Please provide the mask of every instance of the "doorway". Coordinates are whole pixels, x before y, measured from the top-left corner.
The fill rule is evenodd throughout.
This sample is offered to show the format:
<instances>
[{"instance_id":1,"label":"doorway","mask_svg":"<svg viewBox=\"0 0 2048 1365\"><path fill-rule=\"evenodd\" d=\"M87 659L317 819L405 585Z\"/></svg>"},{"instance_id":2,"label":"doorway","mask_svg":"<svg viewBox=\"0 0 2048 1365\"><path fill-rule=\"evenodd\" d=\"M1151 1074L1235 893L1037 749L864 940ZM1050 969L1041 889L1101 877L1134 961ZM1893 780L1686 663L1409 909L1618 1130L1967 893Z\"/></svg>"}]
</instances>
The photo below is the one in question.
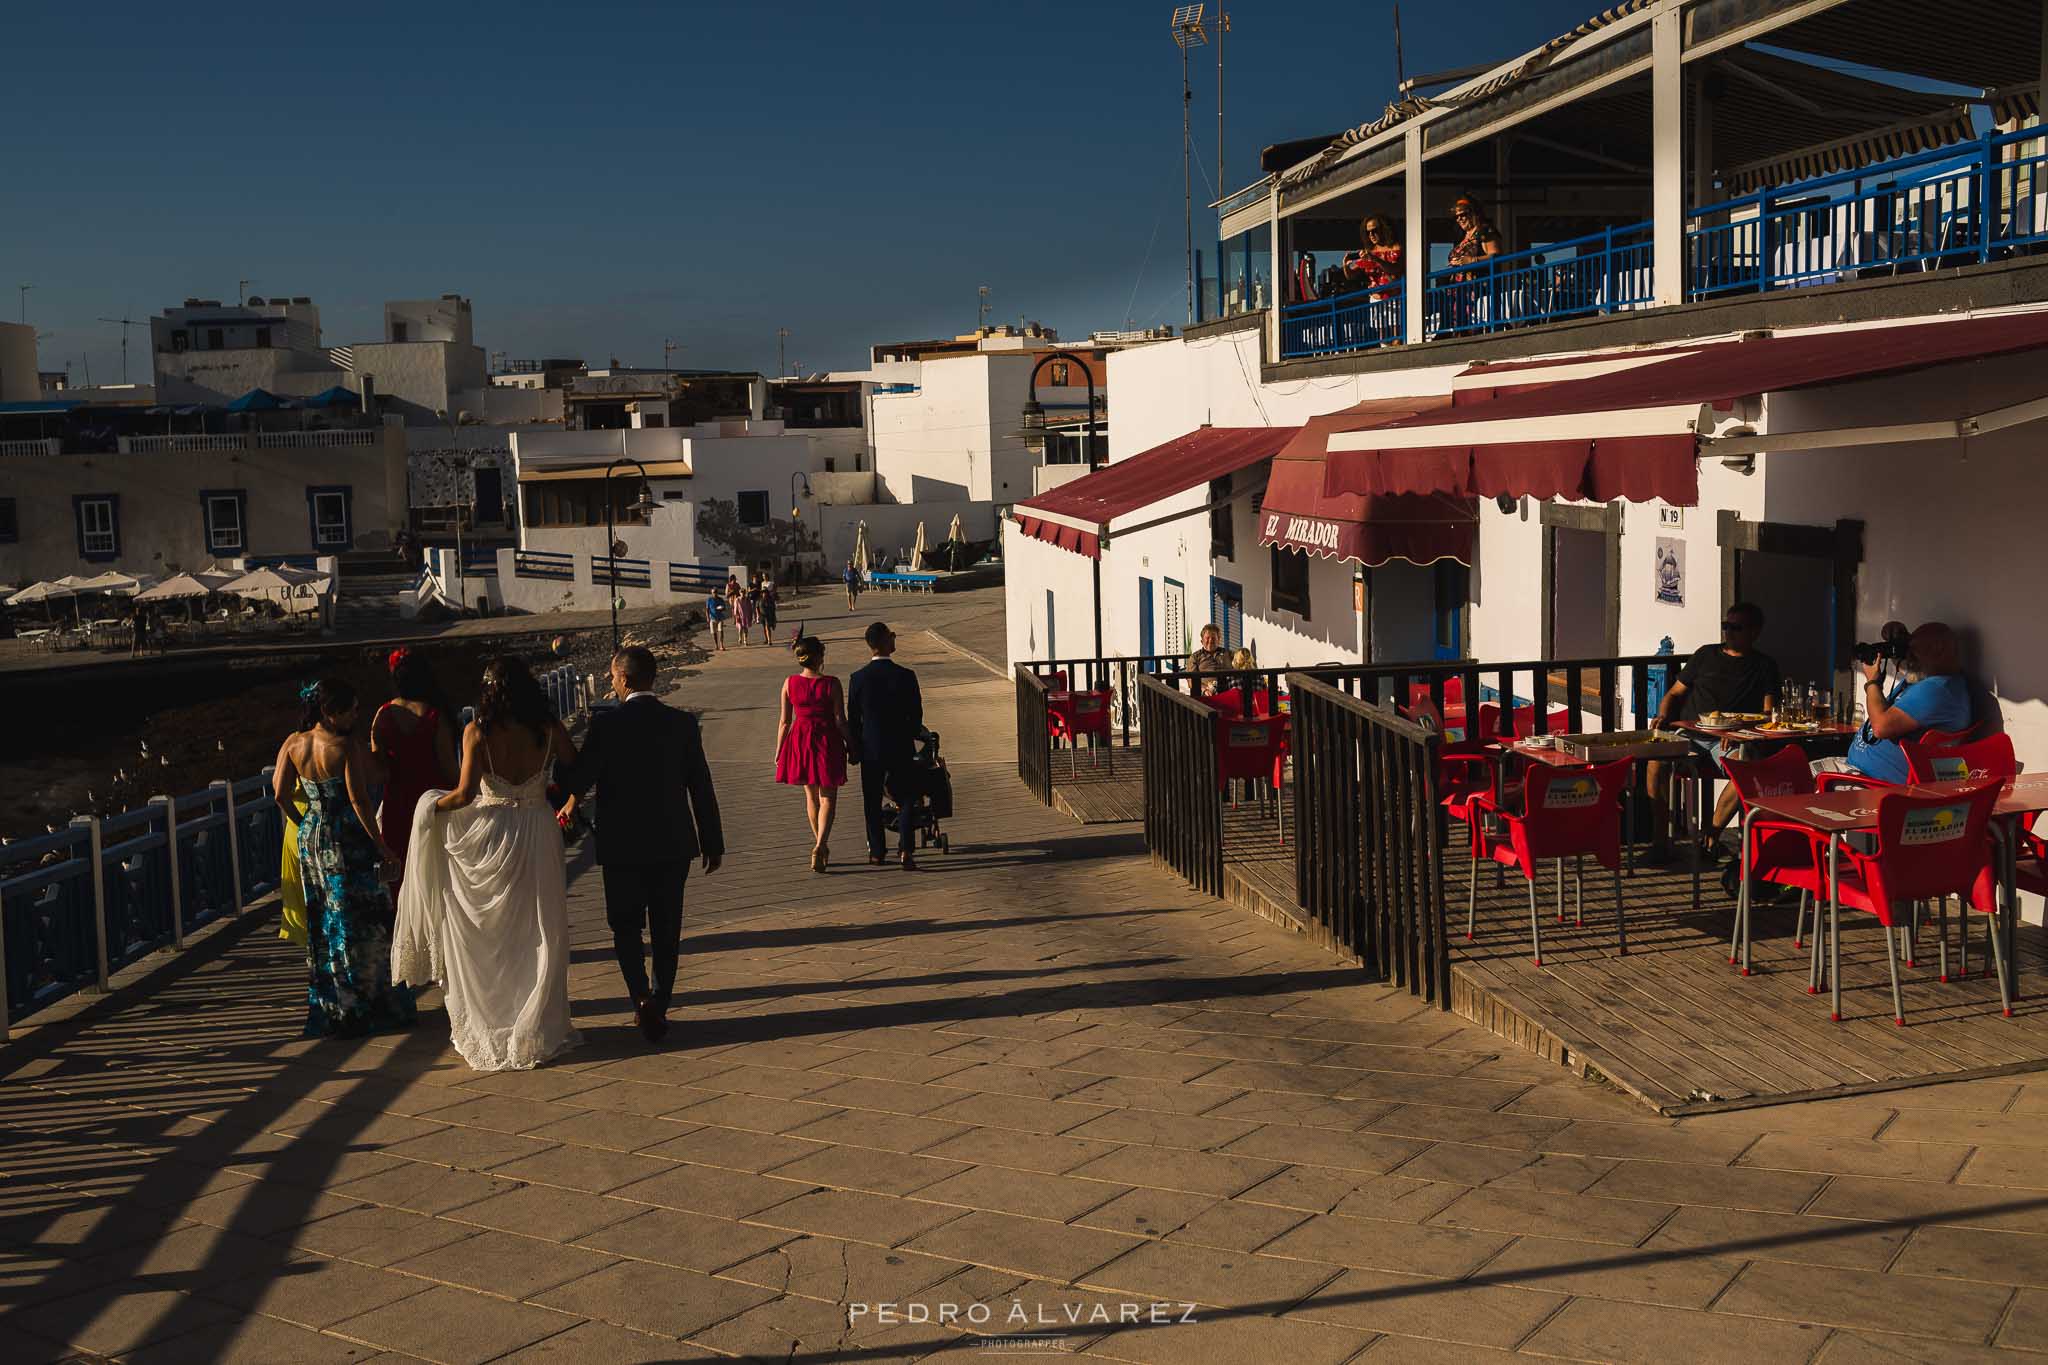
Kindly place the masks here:
<instances>
[{"instance_id":1,"label":"doorway","mask_svg":"<svg viewBox=\"0 0 2048 1365\"><path fill-rule=\"evenodd\" d=\"M496 527L504 523L502 471L494 466L479 466L473 470L474 489L473 500L473 513L475 525Z\"/></svg>"},{"instance_id":2,"label":"doorway","mask_svg":"<svg viewBox=\"0 0 2048 1365\"><path fill-rule=\"evenodd\" d=\"M1163 648L1166 653L1184 658L1192 649L1188 636L1185 607L1185 587L1181 582L1168 578L1163 580L1161 602Z\"/></svg>"},{"instance_id":3,"label":"doorway","mask_svg":"<svg viewBox=\"0 0 2048 1365\"><path fill-rule=\"evenodd\" d=\"M1542 532L1541 596L1543 653L1546 659L1579 659L1617 656L1619 646L1621 504L1593 507L1545 503L1541 508Z\"/></svg>"},{"instance_id":4,"label":"doorway","mask_svg":"<svg viewBox=\"0 0 2048 1365\"><path fill-rule=\"evenodd\" d=\"M1719 514L1717 530L1722 556L1722 608L1744 600L1756 603L1766 615L1761 649L1775 659L1787 681L1819 681L1837 696L1854 693L1855 685L1849 664L1856 628L1857 575L1862 556L1863 522L1845 519L1829 526L1747 521L1726 509Z\"/></svg>"}]
</instances>

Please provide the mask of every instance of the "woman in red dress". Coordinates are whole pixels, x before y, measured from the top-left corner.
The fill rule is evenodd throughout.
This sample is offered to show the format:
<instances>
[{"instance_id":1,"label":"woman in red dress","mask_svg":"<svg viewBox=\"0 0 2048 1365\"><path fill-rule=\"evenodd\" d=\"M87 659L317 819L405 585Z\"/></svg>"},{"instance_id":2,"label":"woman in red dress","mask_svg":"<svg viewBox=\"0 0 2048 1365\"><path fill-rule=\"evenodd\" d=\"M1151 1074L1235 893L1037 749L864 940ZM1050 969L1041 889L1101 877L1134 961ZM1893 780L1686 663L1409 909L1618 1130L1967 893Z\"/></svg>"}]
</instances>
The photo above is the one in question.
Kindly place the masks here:
<instances>
[{"instance_id":1,"label":"woman in red dress","mask_svg":"<svg viewBox=\"0 0 2048 1365\"><path fill-rule=\"evenodd\" d=\"M776 748L776 782L804 788L807 818L814 837L811 865L815 872L824 872L829 856L828 840L835 816L838 791L847 781L847 723L843 690L838 679L821 673L825 649L818 638L804 635L791 646L800 670L786 680L782 693Z\"/></svg>"},{"instance_id":2,"label":"woman in red dress","mask_svg":"<svg viewBox=\"0 0 2048 1365\"><path fill-rule=\"evenodd\" d=\"M380 833L403 869L415 812L420 796L430 789L453 789L459 770L452 721L438 704L439 691L425 659L404 648L393 651L388 660L395 697L379 708L371 727L371 750L384 766L387 778L379 816ZM391 904L395 906L403 876L390 882Z\"/></svg>"}]
</instances>

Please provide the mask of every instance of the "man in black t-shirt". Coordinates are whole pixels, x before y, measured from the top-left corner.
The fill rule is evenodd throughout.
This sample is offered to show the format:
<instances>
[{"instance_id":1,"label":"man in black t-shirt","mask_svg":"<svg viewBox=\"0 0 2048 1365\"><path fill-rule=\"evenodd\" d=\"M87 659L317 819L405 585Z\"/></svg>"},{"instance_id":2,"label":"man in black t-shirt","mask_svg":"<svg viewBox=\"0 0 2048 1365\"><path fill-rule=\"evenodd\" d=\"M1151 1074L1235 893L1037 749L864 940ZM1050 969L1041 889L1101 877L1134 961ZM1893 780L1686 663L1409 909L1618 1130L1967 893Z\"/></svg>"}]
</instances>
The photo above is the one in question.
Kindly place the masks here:
<instances>
[{"instance_id":1,"label":"man in black t-shirt","mask_svg":"<svg viewBox=\"0 0 2048 1365\"><path fill-rule=\"evenodd\" d=\"M1782 679L1777 662L1754 647L1764 625L1764 614L1755 604L1744 602L1731 605L1724 614L1721 643L1702 646L1682 666L1679 677L1662 698L1656 717L1658 729L1667 726L1675 716L1693 722L1712 712L1768 713L1775 710ZM1653 804L1655 839L1646 857L1652 864L1669 861L1668 784L1671 764L1655 760L1648 765L1646 777ZM1715 808L1711 832L1703 851L1712 858L1719 836L1733 818L1737 804L1733 786L1724 786ZM1703 760L1718 765L1722 746L1695 740L1701 746Z\"/></svg>"}]
</instances>

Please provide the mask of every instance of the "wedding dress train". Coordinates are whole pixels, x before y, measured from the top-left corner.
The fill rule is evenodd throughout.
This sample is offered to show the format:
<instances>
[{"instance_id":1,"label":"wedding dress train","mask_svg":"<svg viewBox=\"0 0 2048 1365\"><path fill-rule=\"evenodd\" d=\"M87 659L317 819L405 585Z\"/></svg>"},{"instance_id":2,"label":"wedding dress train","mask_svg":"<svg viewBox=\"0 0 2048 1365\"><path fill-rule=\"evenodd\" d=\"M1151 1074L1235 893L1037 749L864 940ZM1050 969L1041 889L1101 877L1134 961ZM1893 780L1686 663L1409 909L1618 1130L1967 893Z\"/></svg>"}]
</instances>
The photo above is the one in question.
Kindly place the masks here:
<instances>
[{"instance_id":1,"label":"wedding dress train","mask_svg":"<svg viewBox=\"0 0 2048 1365\"><path fill-rule=\"evenodd\" d=\"M550 768L546 766L527 781L515 784L488 773L471 805L443 814L433 807L443 792L427 791L415 808L392 952L392 977L419 986L430 980L442 982L453 1045L475 1071L531 1069L582 1041L571 1020L568 986L569 946L562 836L546 795Z\"/></svg>"}]
</instances>

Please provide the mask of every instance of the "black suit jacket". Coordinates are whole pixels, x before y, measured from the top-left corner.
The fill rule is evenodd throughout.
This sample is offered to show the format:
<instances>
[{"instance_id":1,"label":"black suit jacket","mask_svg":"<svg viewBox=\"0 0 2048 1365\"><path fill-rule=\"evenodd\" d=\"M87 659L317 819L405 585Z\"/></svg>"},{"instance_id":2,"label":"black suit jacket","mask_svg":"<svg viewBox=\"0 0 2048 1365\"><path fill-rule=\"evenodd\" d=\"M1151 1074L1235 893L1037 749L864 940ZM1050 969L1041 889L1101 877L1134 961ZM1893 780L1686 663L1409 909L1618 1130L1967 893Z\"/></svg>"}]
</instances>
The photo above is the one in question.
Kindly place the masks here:
<instances>
[{"instance_id":1,"label":"black suit jacket","mask_svg":"<svg viewBox=\"0 0 2048 1365\"><path fill-rule=\"evenodd\" d=\"M889 764L907 760L914 755L916 738L923 733L921 695L915 672L879 657L852 674L848 690L848 717L853 749L863 761Z\"/></svg>"},{"instance_id":2,"label":"black suit jacket","mask_svg":"<svg viewBox=\"0 0 2048 1365\"><path fill-rule=\"evenodd\" d=\"M576 763L558 771L557 782L568 792L580 794L594 785L597 789L596 857L599 864L638 865L691 860L700 854L722 857L724 850L720 814L696 716L645 695L594 715Z\"/></svg>"}]
</instances>

